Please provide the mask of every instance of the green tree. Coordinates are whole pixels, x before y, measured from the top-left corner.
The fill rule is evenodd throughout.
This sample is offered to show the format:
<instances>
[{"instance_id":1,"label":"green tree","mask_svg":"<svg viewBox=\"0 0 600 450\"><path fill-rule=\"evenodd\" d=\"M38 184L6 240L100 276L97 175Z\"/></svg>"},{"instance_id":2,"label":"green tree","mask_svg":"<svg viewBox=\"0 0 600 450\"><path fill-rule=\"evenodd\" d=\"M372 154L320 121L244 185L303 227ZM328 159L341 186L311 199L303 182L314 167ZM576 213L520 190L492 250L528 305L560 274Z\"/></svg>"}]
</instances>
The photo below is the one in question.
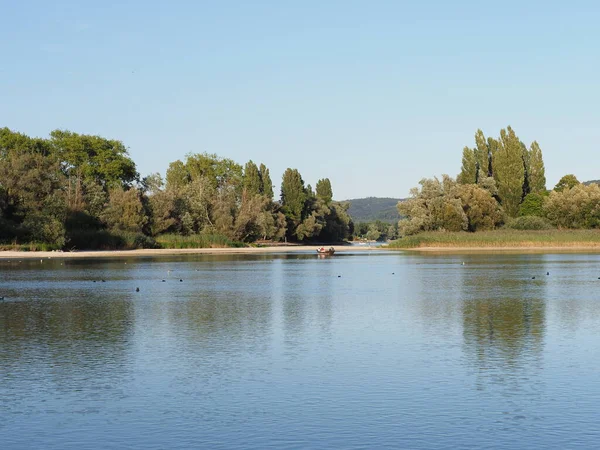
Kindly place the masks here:
<instances>
[{"instance_id":1,"label":"green tree","mask_svg":"<svg viewBox=\"0 0 600 450\"><path fill-rule=\"evenodd\" d=\"M530 146L529 155L529 183L531 192L535 194L542 194L546 192L546 184L545 169L541 149L535 140Z\"/></svg>"},{"instance_id":2,"label":"green tree","mask_svg":"<svg viewBox=\"0 0 600 450\"><path fill-rule=\"evenodd\" d=\"M572 174L568 174L568 175L563 176L559 181L554 188L554 191L560 192L564 190L564 189L568 189L572 188L580 183L576 177L576 176Z\"/></svg>"},{"instance_id":3,"label":"green tree","mask_svg":"<svg viewBox=\"0 0 600 450\"><path fill-rule=\"evenodd\" d=\"M273 192L273 188L272 181L270 177L269 170L265 165L261 163L259 169L260 178L261 182L261 193L266 196L269 200L273 200L274 193Z\"/></svg>"},{"instance_id":4,"label":"green tree","mask_svg":"<svg viewBox=\"0 0 600 450\"><path fill-rule=\"evenodd\" d=\"M288 226L287 227L288 237L296 237L296 229L303 219L302 215L308 195L307 194L303 179L297 169L292 169L288 168L283 174L281 188L281 209L286 218Z\"/></svg>"},{"instance_id":5,"label":"green tree","mask_svg":"<svg viewBox=\"0 0 600 450\"><path fill-rule=\"evenodd\" d=\"M457 178L457 181L462 184L468 184L475 183L477 179L477 161L474 150L468 147L464 147L463 151L461 171Z\"/></svg>"},{"instance_id":6,"label":"green tree","mask_svg":"<svg viewBox=\"0 0 600 450\"><path fill-rule=\"evenodd\" d=\"M111 189L109 193L109 201L100 218L107 224L108 228L115 230L134 232L141 233L148 220L141 198L141 192L136 189L132 189L124 190L122 187L118 186Z\"/></svg>"},{"instance_id":7,"label":"green tree","mask_svg":"<svg viewBox=\"0 0 600 450\"><path fill-rule=\"evenodd\" d=\"M570 188L565 187L559 191L551 191L544 204L544 211L546 216L552 223L560 228L600 228L600 186L593 184L589 185L577 184Z\"/></svg>"},{"instance_id":8,"label":"green tree","mask_svg":"<svg viewBox=\"0 0 600 450\"><path fill-rule=\"evenodd\" d=\"M169 190L178 190L183 189L186 185L190 183L191 177L189 172L185 164L182 161L178 160L170 163L166 173L166 188Z\"/></svg>"},{"instance_id":9,"label":"green tree","mask_svg":"<svg viewBox=\"0 0 600 450\"><path fill-rule=\"evenodd\" d=\"M474 151L474 155L476 160L477 172L476 171L478 179L480 170L484 177L490 176L490 162L489 149L488 144L482 130L478 129L475 135L476 146Z\"/></svg>"},{"instance_id":10,"label":"green tree","mask_svg":"<svg viewBox=\"0 0 600 450\"><path fill-rule=\"evenodd\" d=\"M498 193L504 209L508 216L512 217L517 216L519 205L523 197L523 186L525 178L522 146L520 141L510 126L501 131L499 146L496 152L495 156L493 169L498 188Z\"/></svg>"},{"instance_id":11,"label":"green tree","mask_svg":"<svg viewBox=\"0 0 600 450\"><path fill-rule=\"evenodd\" d=\"M519 208L519 216L536 216L543 217L544 214L543 211L544 198L541 194L532 192L526 196Z\"/></svg>"},{"instance_id":12,"label":"green tree","mask_svg":"<svg viewBox=\"0 0 600 450\"><path fill-rule=\"evenodd\" d=\"M262 190L262 186L260 173L258 168L255 163L250 160L245 166L243 176L243 187L247 195L254 196L260 194Z\"/></svg>"},{"instance_id":13,"label":"green tree","mask_svg":"<svg viewBox=\"0 0 600 450\"><path fill-rule=\"evenodd\" d=\"M316 196L327 204L331 203L333 195L331 184L329 178L319 179L316 185Z\"/></svg>"},{"instance_id":14,"label":"green tree","mask_svg":"<svg viewBox=\"0 0 600 450\"><path fill-rule=\"evenodd\" d=\"M99 136L81 135L65 130L56 130L51 132L50 142L53 153L58 159L65 174L70 180L74 180L75 186L81 186L84 180L93 179L107 188L117 185L125 187L129 186L139 177L135 164L128 154L127 149L121 141L108 139ZM71 194L76 197L78 193Z\"/></svg>"}]
</instances>

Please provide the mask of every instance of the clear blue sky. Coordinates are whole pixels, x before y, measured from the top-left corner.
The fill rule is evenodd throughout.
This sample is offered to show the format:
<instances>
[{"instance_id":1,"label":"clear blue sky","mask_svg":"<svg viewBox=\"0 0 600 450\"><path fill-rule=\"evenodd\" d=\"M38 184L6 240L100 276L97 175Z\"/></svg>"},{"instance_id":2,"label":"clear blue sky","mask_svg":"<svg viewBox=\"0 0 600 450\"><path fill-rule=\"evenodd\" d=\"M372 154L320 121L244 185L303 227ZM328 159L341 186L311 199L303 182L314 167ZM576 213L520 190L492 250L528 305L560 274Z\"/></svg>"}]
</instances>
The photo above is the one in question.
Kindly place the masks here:
<instances>
[{"instance_id":1,"label":"clear blue sky","mask_svg":"<svg viewBox=\"0 0 600 450\"><path fill-rule=\"evenodd\" d=\"M597 144L600 140L600 7L598 1L432 1L193 1L1 1L0 125L34 136L45 136L56 128L120 139L128 146L142 176L156 171L164 175L169 163L191 152L211 152L244 163L249 159L267 164L277 188L286 166L299 169L305 181L314 185L318 178L330 177L336 199L370 196L403 197L423 177L459 173L462 147L473 144L476 128L494 136L509 123L526 144L537 139L543 151L549 188L565 173L575 173L580 180L600 178Z\"/></svg>"}]
</instances>

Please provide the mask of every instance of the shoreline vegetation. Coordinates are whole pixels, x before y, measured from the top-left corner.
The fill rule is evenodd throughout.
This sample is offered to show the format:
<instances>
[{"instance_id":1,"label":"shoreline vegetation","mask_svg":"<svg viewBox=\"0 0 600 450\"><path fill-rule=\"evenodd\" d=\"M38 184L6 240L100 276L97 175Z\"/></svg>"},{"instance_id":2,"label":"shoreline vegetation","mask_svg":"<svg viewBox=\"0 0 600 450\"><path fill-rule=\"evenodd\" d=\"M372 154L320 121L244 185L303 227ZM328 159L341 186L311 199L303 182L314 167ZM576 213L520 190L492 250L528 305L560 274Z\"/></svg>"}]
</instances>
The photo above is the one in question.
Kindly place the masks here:
<instances>
[{"instance_id":1,"label":"shoreline vegetation","mask_svg":"<svg viewBox=\"0 0 600 450\"><path fill-rule=\"evenodd\" d=\"M466 232L445 232L441 231L423 232L415 235L407 236L392 242L385 248L395 250L443 251L472 250L520 250L524 251L531 250L585 250L600 251L600 230L550 230L536 231L495 230L472 233Z\"/></svg>"},{"instance_id":2,"label":"shoreline vegetation","mask_svg":"<svg viewBox=\"0 0 600 450\"><path fill-rule=\"evenodd\" d=\"M269 168L249 160L244 164L209 153L188 153L184 159L170 162L164 177L159 172L141 177L123 142L98 136L79 134L66 130L53 130L48 138L33 138L6 128L0 128L0 250L116 250L176 248L239 247L262 241L308 243L336 243L351 238L354 226L347 212L349 204L333 200L332 184L328 178L321 178L312 186L306 183L297 169L287 168L281 177L280 192L275 194Z\"/></svg>"}]
</instances>

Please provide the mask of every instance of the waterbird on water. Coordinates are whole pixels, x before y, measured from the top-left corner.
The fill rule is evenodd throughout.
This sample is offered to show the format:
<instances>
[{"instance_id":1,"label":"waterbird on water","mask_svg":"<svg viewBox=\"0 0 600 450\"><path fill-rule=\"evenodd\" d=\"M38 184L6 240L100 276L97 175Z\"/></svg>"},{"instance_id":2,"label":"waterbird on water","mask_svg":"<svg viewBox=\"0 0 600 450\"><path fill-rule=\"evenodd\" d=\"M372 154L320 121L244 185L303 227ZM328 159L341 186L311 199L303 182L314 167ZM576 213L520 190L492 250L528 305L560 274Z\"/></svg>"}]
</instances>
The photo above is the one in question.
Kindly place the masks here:
<instances>
[{"instance_id":1,"label":"waterbird on water","mask_svg":"<svg viewBox=\"0 0 600 450\"><path fill-rule=\"evenodd\" d=\"M535 279L537 277L533 276L532 279Z\"/></svg>"},{"instance_id":2,"label":"waterbird on water","mask_svg":"<svg viewBox=\"0 0 600 450\"><path fill-rule=\"evenodd\" d=\"M139 292L140 291L139 287L136 287L136 292Z\"/></svg>"}]
</instances>

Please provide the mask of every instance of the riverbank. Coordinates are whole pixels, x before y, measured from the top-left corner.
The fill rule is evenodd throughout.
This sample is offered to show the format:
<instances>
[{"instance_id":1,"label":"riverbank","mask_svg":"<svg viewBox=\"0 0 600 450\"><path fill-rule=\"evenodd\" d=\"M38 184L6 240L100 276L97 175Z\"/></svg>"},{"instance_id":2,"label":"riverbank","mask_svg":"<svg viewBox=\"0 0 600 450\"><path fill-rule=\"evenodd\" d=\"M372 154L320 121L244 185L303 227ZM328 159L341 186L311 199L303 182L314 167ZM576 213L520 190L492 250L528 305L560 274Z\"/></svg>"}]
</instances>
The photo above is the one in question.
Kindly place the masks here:
<instances>
[{"instance_id":1,"label":"riverbank","mask_svg":"<svg viewBox=\"0 0 600 450\"><path fill-rule=\"evenodd\" d=\"M316 245L311 246L307 245L281 245L277 246L253 247L232 248L209 248L187 249L149 249L127 250L103 251L79 251L67 252L45 251L28 252L18 251L0 251L0 259L23 259L66 258L102 258L111 257L115 258L126 257L157 256L166 256L200 254L253 254L303 252L316 253ZM342 253L352 251L363 251L376 250L376 247L363 246L345 245L343 246L335 246L336 253Z\"/></svg>"},{"instance_id":2,"label":"riverbank","mask_svg":"<svg viewBox=\"0 0 600 450\"><path fill-rule=\"evenodd\" d=\"M469 233L465 232L426 232L411 236L404 237L391 243L388 248L394 250L405 250L435 252L484 251L575 251L600 252L600 230L555 230L533 231L497 230L493 231Z\"/></svg>"}]
</instances>

